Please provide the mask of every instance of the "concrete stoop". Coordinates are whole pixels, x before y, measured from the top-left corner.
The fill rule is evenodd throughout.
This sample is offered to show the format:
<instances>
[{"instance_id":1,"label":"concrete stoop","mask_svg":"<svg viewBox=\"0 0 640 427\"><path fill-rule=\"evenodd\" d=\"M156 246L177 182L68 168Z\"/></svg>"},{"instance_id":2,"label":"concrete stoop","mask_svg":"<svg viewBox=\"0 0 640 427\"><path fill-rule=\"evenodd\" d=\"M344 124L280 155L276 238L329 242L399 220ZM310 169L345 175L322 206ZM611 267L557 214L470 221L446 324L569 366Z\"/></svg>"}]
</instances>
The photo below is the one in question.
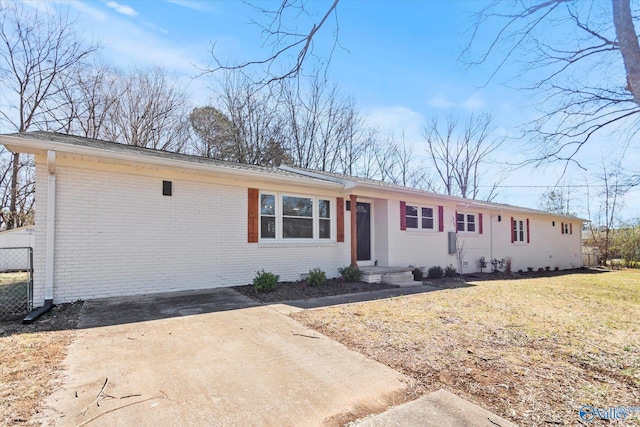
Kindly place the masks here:
<instances>
[{"instance_id":1,"label":"concrete stoop","mask_svg":"<svg viewBox=\"0 0 640 427\"><path fill-rule=\"evenodd\" d=\"M420 283L413 280L412 268L408 267L363 267L361 280L367 283L382 283L396 285L402 287L411 287L420 285Z\"/></svg>"},{"instance_id":2,"label":"concrete stoop","mask_svg":"<svg viewBox=\"0 0 640 427\"><path fill-rule=\"evenodd\" d=\"M441 389L414 401L393 408L381 414L362 419L350 424L353 427L403 427L407 426L440 427L519 427L514 423L502 418L445 390Z\"/></svg>"}]
</instances>

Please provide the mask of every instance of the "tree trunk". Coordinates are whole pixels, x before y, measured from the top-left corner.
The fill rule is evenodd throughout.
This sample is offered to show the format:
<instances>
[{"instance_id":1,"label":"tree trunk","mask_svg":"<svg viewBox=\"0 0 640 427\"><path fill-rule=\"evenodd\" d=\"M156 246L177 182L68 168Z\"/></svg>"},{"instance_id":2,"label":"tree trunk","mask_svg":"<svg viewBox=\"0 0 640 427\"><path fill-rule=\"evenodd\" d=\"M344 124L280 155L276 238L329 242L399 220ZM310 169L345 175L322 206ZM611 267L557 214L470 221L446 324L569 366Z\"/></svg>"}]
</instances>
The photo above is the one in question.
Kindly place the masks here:
<instances>
[{"instance_id":1,"label":"tree trunk","mask_svg":"<svg viewBox=\"0 0 640 427\"><path fill-rule=\"evenodd\" d=\"M613 6L613 17L616 34L625 67L627 78L627 88L631 93L636 103L640 106L640 45L635 30L630 7L630 0L612 0Z\"/></svg>"}]
</instances>

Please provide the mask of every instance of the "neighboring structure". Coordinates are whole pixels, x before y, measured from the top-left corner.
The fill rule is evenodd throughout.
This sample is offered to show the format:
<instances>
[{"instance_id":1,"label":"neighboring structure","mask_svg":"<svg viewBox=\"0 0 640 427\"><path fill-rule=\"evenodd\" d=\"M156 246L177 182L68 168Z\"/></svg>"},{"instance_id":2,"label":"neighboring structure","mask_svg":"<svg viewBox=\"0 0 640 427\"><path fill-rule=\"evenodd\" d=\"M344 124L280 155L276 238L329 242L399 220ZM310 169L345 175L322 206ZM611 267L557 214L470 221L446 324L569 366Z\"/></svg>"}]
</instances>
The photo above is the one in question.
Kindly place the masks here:
<instances>
[{"instance_id":1,"label":"neighboring structure","mask_svg":"<svg viewBox=\"0 0 640 427\"><path fill-rule=\"evenodd\" d=\"M315 266L325 270L328 276L338 276L337 268L350 264L388 266L454 266L465 273L480 271L481 256L491 269L490 259L511 258L513 271L544 267L566 269L582 266L581 239L582 220L524 208L441 195L364 179L287 167L269 168L231 163L46 132L0 135L0 142L13 152L34 153L36 166L36 219L34 307L48 300L60 302L101 297L250 284L257 270L264 269L280 275L281 280L295 280Z\"/></svg>"}]
</instances>

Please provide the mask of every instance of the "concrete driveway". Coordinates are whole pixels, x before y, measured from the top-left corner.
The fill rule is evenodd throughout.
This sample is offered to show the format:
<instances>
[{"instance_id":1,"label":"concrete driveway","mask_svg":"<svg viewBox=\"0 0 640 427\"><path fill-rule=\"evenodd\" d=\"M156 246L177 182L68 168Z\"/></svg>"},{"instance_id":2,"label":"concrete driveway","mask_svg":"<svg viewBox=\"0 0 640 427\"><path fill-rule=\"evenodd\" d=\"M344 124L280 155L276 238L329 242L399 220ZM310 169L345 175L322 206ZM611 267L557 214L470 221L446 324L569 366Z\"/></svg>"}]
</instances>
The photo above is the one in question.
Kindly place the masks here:
<instances>
[{"instance_id":1,"label":"concrete driveway","mask_svg":"<svg viewBox=\"0 0 640 427\"><path fill-rule=\"evenodd\" d=\"M392 405L405 387L405 378L395 371L306 328L270 307L260 305L228 288L209 291L86 301L81 312L78 337L69 348L64 375L60 386L48 399L41 419L46 425L65 426L309 426L332 425L346 414L355 413L360 415Z\"/></svg>"}]
</instances>

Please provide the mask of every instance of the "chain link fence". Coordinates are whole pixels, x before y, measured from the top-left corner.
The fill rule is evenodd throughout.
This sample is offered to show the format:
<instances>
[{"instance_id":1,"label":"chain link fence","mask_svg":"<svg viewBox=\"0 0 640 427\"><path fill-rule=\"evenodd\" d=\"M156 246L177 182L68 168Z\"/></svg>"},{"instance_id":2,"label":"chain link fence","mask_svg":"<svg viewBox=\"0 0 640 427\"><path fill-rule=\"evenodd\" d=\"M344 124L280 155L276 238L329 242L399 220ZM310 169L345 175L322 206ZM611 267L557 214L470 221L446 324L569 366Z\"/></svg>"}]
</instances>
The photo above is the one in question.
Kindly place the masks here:
<instances>
[{"instance_id":1,"label":"chain link fence","mask_svg":"<svg viewBox=\"0 0 640 427\"><path fill-rule=\"evenodd\" d=\"M33 251L31 247L5 247L0 249L0 318L4 319L17 317L25 314L32 310L33 292Z\"/></svg>"}]
</instances>

